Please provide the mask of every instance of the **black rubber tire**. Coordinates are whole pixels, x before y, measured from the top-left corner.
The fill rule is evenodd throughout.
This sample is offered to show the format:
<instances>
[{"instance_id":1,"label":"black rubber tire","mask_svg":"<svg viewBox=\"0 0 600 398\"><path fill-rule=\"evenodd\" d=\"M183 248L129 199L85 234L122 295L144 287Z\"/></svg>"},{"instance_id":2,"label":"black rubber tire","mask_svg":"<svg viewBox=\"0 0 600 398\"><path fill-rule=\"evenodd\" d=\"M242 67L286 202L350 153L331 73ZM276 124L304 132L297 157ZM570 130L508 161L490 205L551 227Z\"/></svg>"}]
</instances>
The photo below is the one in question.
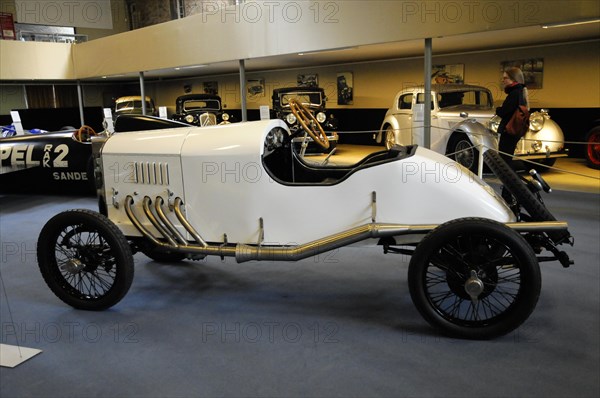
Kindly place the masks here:
<instances>
[{"instance_id":1,"label":"black rubber tire","mask_svg":"<svg viewBox=\"0 0 600 398\"><path fill-rule=\"evenodd\" d=\"M37 256L39 268L46 283L55 295L66 303L76 308L86 310L104 310L118 303L127 293L132 283L134 274L134 261L129 243L121 231L106 217L99 213L85 209L65 211L56 215L47 222L40 233L37 244Z\"/></svg>"},{"instance_id":2,"label":"black rubber tire","mask_svg":"<svg viewBox=\"0 0 600 398\"><path fill-rule=\"evenodd\" d=\"M600 144L600 126L596 126L587 133L585 140L587 144L585 150L587 166L594 169L600 169L600 152L598 148Z\"/></svg>"},{"instance_id":3,"label":"black rubber tire","mask_svg":"<svg viewBox=\"0 0 600 398\"><path fill-rule=\"evenodd\" d=\"M506 189L515 197L518 202L528 213L532 221L556 221L556 219L545 206L527 186L511 167L506 163L496 151L491 150L487 150L483 156L485 163L490 169L500 180ZM546 234L557 244L569 239L570 235L568 231L550 231Z\"/></svg>"},{"instance_id":4,"label":"black rubber tire","mask_svg":"<svg viewBox=\"0 0 600 398\"><path fill-rule=\"evenodd\" d=\"M458 132L454 132L448 142L446 154L453 154L448 157L475 173L478 171L479 157L479 151L474 147L472 142L466 134Z\"/></svg>"},{"instance_id":5,"label":"black rubber tire","mask_svg":"<svg viewBox=\"0 0 600 398\"><path fill-rule=\"evenodd\" d=\"M429 233L417 246L409 264L408 281L412 301L425 320L443 333L453 337L473 339L490 339L513 331L527 319L536 306L541 288L541 274L536 256L529 244L521 235L503 224L491 220L478 218L464 218L445 223ZM477 296L477 303L473 302L466 290L466 285L471 279L473 270L482 284L482 289Z\"/></svg>"}]
</instances>

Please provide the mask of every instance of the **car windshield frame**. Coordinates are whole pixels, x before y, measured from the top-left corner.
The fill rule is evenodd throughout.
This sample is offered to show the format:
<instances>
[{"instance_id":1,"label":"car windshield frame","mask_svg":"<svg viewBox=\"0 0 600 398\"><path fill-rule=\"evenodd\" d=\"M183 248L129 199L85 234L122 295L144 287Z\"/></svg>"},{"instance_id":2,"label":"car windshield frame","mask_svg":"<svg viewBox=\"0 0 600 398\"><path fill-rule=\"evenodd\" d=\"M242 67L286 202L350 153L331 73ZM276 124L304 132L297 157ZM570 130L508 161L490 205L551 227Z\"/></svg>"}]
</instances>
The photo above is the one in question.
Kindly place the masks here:
<instances>
[{"instance_id":1,"label":"car windshield frame","mask_svg":"<svg viewBox=\"0 0 600 398\"><path fill-rule=\"evenodd\" d=\"M279 94L280 103L283 108L289 108L289 100L295 98L299 98L301 103L313 107L319 107L323 106L323 97L321 92L317 91L296 91L292 92L287 92ZM318 99L318 103L313 101Z\"/></svg>"},{"instance_id":2,"label":"car windshield frame","mask_svg":"<svg viewBox=\"0 0 600 398\"><path fill-rule=\"evenodd\" d=\"M126 100L128 101L117 102L115 108L116 111L120 111L130 109L142 109L142 101L140 100ZM146 108L150 110L154 109L154 105L149 101L146 101Z\"/></svg>"},{"instance_id":3,"label":"car windshield frame","mask_svg":"<svg viewBox=\"0 0 600 398\"><path fill-rule=\"evenodd\" d=\"M208 111L213 111L217 112L221 110L221 104L219 100L215 99L190 99L184 101L182 105L182 110L185 112ZM190 107L190 104L197 104L199 105L194 105Z\"/></svg>"},{"instance_id":4,"label":"car windshield frame","mask_svg":"<svg viewBox=\"0 0 600 398\"><path fill-rule=\"evenodd\" d=\"M439 109L446 109L467 107L471 109L493 109L493 98L489 90L468 88L470 89L443 91L437 92L436 97Z\"/></svg>"}]
</instances>

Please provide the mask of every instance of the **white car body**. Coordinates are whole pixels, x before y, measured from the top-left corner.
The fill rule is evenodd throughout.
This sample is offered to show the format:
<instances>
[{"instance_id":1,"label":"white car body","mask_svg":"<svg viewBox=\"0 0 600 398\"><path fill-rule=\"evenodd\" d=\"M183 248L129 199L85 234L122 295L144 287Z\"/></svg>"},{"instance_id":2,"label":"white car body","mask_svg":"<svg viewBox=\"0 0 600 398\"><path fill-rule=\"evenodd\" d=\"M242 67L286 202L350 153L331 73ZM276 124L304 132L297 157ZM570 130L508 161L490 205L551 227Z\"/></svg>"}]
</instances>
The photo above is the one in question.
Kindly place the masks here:
<instances>
[{"instance_id":1,"label":"white car body","mask_svg":"<svg viewBox=\"0 0 600 398\"><path fill-rule=\"evenodd\" d=\"M449 155L460 149L482 145L488 148L497 149L498 141L496 131L499 122L494 116L495 110L491 92L486 88L479 86L459 84L447 84L445 85L432 85L431 132L431 149L439 153ZM392 105L387 112L375 140L380 143L385 142L389 148L388 142L403 145L424 144L424 87L412 87L401 90L396 96ZM530 129L519 142L514 155L527 159L542 159L568 156L564 150L564 136L559 126L549 118L548 111L532 112ZM462 94L464 98L449 102L444 98ZM460 137L469 138L461 146ZM470 166L462 162L466 167ZM386 136L390 134L394 137Z\"/></svg>"},{"instance_id":2,"label":"white car body","mask_svg":"<svg viewBox=\"0 0 600 398\"><path fill-rule=\"evenodd\" d=\"M205 127L183 127L98 137L92 142L96 185L99 196L99 212L83 209L65 211L51 218L41 231L37 246L39 267L48 286L62 301L80 309L97 310L109 308L119 302L130 288L134 274L134 253L140 251L157 262L172 262L209 256L234 257L236 261L297 261L349 245L378 243L384 252L412 255L407 275L411 297L426 320L448 334L469 338L490 338L510 332L526 320L537 304L541 283L537 254L544 248L566 267L571 263L567 254L556 249L557 244L573 243L565 222L557 221L496 152L488 151L484 156L525 207L534 210L526 222L521 221L518 201L510 207L490 186L452 160L433 151L415 146L376 151L352 166L308 164L293 146L293 136L283 120L269 120Z\"/></svg>"},{"instance_id":3,"label":"white car body","mask_svg":"<svg viewBox=\"0 0 600 398\"><path fill-rule=\"evenodd\" d=\"M372 195L376 193L376 219L380 223L416 225L439 224L461 217L483 217L504 223L516 221L514 214L486 183L451 160L420 146L413 155L372 167L363 168L336 182L322 184L282 183L271 176L263 161L265 139L272 128L289 129L281 119L222 126L185 128L114 135L102 147L102 159L105 178L104 194L107 199L108 215L127 236L141 236L124 211L126 196L134 193L134 212L142 214L142 199L146 196L153 198L162 197L165 203L172 203L173 197L180 197L184 204L186 217L207 242L235 242L247 244L298 245L372 222ZM186 235L186 230L171 213L169 218L181 233ZM310 219L328 220L317 226ZM157 233L148 221L144 226ZM301 200L302 206L289 206ZM322 206L321 203L332 203L336 206Z\"/></svg>"}]
</instances>

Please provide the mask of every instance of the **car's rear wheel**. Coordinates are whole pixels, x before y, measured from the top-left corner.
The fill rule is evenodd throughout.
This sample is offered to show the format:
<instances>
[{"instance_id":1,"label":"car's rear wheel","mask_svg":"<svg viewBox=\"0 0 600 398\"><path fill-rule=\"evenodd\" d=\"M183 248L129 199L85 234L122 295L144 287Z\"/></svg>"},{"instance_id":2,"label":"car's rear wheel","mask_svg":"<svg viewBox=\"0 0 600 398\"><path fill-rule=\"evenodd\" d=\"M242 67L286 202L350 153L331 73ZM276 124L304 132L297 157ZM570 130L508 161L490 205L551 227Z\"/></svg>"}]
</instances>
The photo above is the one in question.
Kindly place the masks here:
<instances>
[{"instance_id":1,"label":"car's rear wheel","mask_svg":"<svg viewBox=\"0 0 600 398\"><path fill-rule=\"evenodd\" d=\"M597 126L590 131L586 136L586 160L588 166L594 169L600 169L600 126Z\"/></svg>"},{"instance_id":2,"label":"car's rear wheel","mask_svg":"<svg viewBox=\"0 0 600 398\"><path fill-rule=\"evenodd\" d=\"M37 257L40 270L45 281L54 294L64 302L78 309L91 310L103 310L116 304L124 297L131 285L134 273L133 257L129 243L120 230L107 218L101 214L86 209L64 211L50 219L41 230L37 245Z\"/></svg>"},{"instance_id":3,"label":"car's rear wheel","mask_svg":"<svg viewBox=\"0 0 600 398\"><path fill-rule=\"evenodd\" d=\"M394 128L390 125L389 124L386 128L384 135L384 144L387 150L391 149L393 147L397 144L395 134Z\"/></svg>"},{"instance_id":4,"label":"car's rear wheel","mask_svg":"<svg viewBox=\"0 0 600 398\"><path fill-rule=\"evenodd\" d=\"M488 339L505 334L515 329L527 319L536 306L541 288L541 276L536 256L529 244L520 234L500 223L491 220L476 218L465 218L451 221L440 226L431 232L420 242L411 258L408 274L409 288L412 300L420 313L430 324L450 336L473 339Z\"/></svg>"},{"instance_id":5,"label":"car's rear wheel","mask_svg":"<svg viewBox=\"0 0 600 398\"><path fill-rule=\"evenodd\" d=\"M447 156L471 171L476 173L478 169L479 159L479 153L467 135L463 133L454 133L449 140L447 147Z\"/></svg>"}]
</instances>

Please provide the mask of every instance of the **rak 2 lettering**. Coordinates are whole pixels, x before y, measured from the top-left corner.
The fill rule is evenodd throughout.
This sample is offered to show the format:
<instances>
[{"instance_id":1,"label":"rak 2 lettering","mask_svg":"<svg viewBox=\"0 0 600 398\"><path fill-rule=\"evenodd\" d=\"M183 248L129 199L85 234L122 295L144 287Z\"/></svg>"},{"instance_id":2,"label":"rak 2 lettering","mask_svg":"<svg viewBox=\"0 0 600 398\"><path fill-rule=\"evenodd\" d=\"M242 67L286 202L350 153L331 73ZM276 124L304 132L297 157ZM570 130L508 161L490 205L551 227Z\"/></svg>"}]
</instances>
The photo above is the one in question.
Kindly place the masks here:
<instances>
[{"instance_id":1,"label":"rak 2 lettering","mask_svg":"<svg viewBox=\"0 0 600 398\"><path fill-rule=\"evenodd\" d=\"M0 157L3 174L36 167L61 169L65 169L69 167L69 162L68 157L70 147L66 144L55 145L51 144L46 144L42 146L34 144L15 144L13 145L5 144L0 146ZM61 171L52 172L52 176L54 180L88 180L86 171Z\"/></svg>"},{"instance_id":2,"label":"rak 2 lettering","mask_svg":"<svg viewBox=\"0 0 600 398\"><path fill-rule=\"evenodd\" d=\"M69 164L67 157L69 153L69 147L65 144L60 144L55 147L51 144L44 145L42 153L41 159L36 159L36 144L17 144L15 145L4 145L0 146L0 157L3 167L13 167L18 169L25 168L29 168L41 166L47 168L67 168Z\"/></svg>"}]
</instances>

